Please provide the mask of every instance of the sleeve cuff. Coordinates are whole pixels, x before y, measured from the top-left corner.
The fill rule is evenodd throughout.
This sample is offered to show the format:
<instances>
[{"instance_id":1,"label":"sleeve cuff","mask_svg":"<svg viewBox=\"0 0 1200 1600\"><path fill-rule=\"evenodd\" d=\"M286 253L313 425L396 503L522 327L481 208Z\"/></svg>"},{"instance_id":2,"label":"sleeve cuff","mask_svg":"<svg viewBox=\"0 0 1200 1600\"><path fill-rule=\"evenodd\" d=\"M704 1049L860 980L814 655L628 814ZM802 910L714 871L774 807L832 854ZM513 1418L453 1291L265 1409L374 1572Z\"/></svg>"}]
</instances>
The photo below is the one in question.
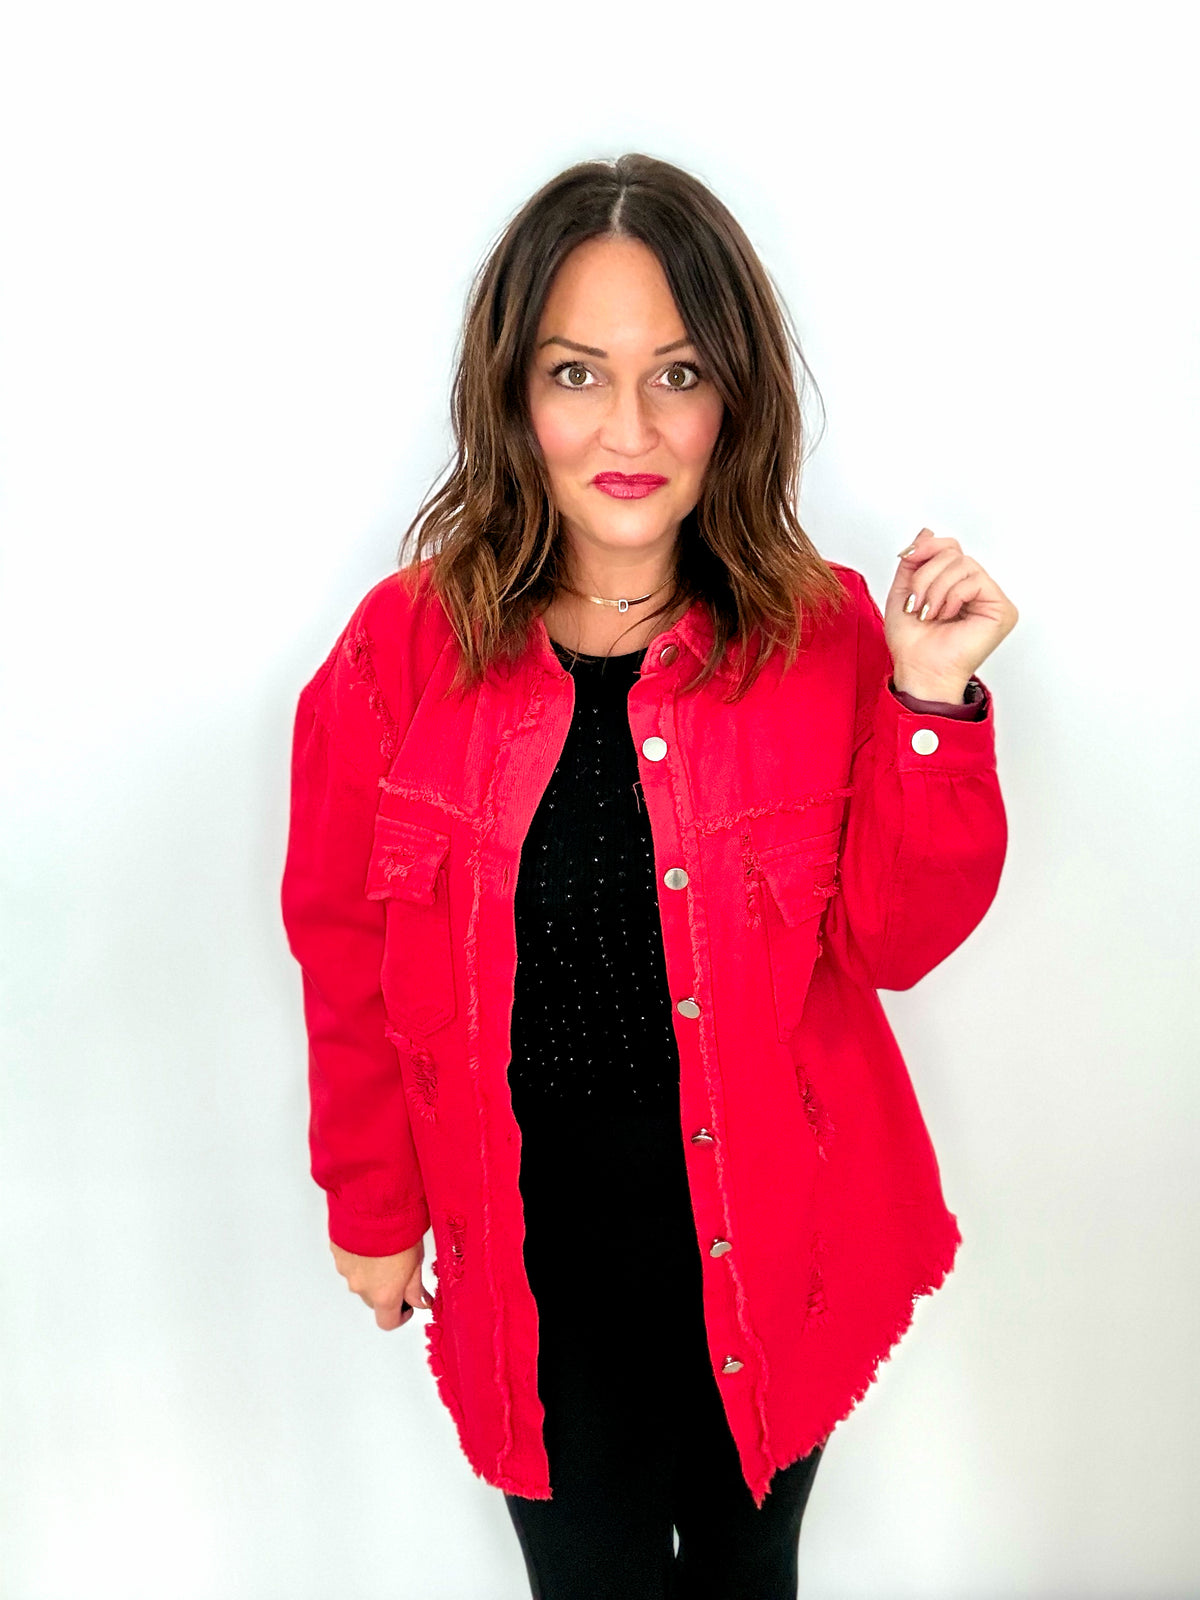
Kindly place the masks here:
<instances>
[{"instance_id":1,"label":"sleeve cuff","mask_svg":"<svg viewBox=\"0 0 1200 1600\"><path fill-rule=\"evenodd\" d=\"M327 1192L329 1227L329 1237L334 1244L352 1253L367 1256L380 1256L396 1254L412 1247L422 1240L430 1225L428 1206L424 1199L414 1202L404 1210L384 1217L373 1217L353 1210L334 1194Z\"/></svg>"},{"instance_id":2,"label":"sleeve cuff","mask_svg":"<svg viewBox=\"0 0 1200 1600\"><path fill-rule=\"evenodd\" d=\"M905 708L919 715L950 717L966 721L983 721L987 707L987 690L979 679L973 676L967 683L963 701L957 703L922 699L907 692L898 690L889 676L888 683L889 690Z\"/></svg>"},{"instance_id":3,"label":"sleeve cuff","mask_svg":"<svg viewBox=\"0 0 1200 1600\"><path fill-rule=\"evenodd\" d=\"M905 696L891 686L890 675L879 696L876 709L876 734L882 749L893 752L894 765L901 771L990 771L996 768L992 695L981 681L972 677L966 693L976 695L974 703L965 702L961 708L949 708L956 714L950 715L943 711L917 710L910 705L945 707L945 702L931 702Z\"/></svg>"}]
</instances>

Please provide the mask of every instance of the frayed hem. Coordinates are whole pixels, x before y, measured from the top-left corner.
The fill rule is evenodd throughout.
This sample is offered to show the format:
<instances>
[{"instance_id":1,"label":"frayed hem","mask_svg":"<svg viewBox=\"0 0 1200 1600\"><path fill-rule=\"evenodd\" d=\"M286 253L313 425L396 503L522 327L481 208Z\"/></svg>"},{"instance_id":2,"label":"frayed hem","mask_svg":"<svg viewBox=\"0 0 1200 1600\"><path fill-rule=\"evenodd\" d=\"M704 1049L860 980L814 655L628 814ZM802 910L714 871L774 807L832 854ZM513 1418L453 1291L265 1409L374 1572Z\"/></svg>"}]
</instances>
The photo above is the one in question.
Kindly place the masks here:
<instances>
[{"instance_id":1,"label":"frayed hem","mask_svg":"<svg viewBox=\"0 0 1200 1600\"><path fill-rule=\"evenodd\" d=\"M487 1481L507 1494L520 1498L549 1501L553 1498L550 1488L531 1489L529 1486L500 1474L488 1476Z\"/></svg>"},{"instance_id":2,"label":"frayed hem","mask_svg":"<svg viewBox=\"0 0 1200 1600\"><path fill-rule=\"evenodd\" d=\"M442 1349L443 1325L432 1318L426 1324L427 1362L435 1381L439 1397L454 1421L462 1452L475 1475L488 1484L506 1493L529 1499L551 1499L551 1489L515 1478L500 1469L495 1462L482 1463L467 1436L463 1411L447 1371Z\"/></svg>"},{"instance_id":3,"label":"frayed hem","mask_svg":"<svg viewBox=\"0 0 1200 1600\"><path fill-rule=\"evenodd\" d=\"M918 1301L941 1288L954 1266L962 1238L956 1219L952 1218L953 1229L946 1246L908 1291L908 1300L897 1316L883 1346L867 1359L847 1401L836 1402L821 1417L809 1440L772 1468L770 1476L750 1486L756 1507L760 1510L769 1490L771 1477L810 1453L818 1445L825 1445L839 1424L846 1420L867 1395L876 1381L883 1363L890 1358L912 1326Z\"/></svg>"},{"instance_id":4,"label":"frayed hem","mask_svg":"<svg viewBox=\"0 0 1200 1600\"><path fill-rule=\"evenodd\" d=\"M447 1371L442 1346L444 1330L438 1318L437 1301L441 1294L440 1287L435 1296L435 1310L425 1326L427 1363L434 1378L438 1396L454 1421L462 1450L469 1460L473 1460L473 1452L468 1440L464 1414L458 1396Z\"/></svg>"},{"instance_id":5,"label":"frayed hem","mask_svg":"<svg viewBox=\"0 0 1200 1600\"><path fill-rule=\"evenodd\" d=\"M895 1320L882 1348L868 1359L860 1379L852 1391L852 1397L842 1409L822 1423L824 1437L828 1437L839 1423L845 1420L865 1397L878 1377L879 1369L891 1356L911 1327L919 1300L941 1288L953 1267L962 1238L956 1222L947 1247L908 1291L908 1301Z\"/></svg>"}]
</instances>

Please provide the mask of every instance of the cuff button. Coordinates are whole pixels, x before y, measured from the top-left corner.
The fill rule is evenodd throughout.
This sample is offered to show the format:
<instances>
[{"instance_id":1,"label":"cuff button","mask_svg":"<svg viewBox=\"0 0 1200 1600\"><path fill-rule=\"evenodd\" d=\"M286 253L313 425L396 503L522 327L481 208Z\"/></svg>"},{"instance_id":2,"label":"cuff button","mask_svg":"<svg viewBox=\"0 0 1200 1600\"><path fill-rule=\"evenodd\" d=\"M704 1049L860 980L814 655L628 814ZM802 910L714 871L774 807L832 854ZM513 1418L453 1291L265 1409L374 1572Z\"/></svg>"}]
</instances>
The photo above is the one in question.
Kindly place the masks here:
<instances>
[{"instance_id":1,"label":"cuff button","mask_svg":"<svg viewBox=\"0 0 1200 1600\"><path fill-rule=\"evenodd\" d=\"M932 728L920 728L914 732L911 742L914 751L923 755L932 754L938 747L939 741L937 733Z\"/></svg>"}]
</instances>

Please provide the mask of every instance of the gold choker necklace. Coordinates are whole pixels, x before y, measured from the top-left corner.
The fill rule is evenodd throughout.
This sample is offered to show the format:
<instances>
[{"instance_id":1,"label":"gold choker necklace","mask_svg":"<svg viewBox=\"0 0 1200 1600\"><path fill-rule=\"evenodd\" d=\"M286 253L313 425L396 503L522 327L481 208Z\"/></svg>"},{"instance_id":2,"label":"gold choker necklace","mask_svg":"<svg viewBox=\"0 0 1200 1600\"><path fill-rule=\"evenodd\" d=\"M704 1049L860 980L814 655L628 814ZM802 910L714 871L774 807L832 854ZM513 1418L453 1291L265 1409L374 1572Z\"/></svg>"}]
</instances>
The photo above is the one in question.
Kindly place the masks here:
<instances>
[{"instance_id":1,"label":"gold choker necklace","mask_svg":"<svg viewBox=\"0 0 1200 1600\"><path fill-rule=\"evenodd\" d=\"M585 595L578 591L571 589L564 591L580 598L586 598L598 604L609 606L614 606L621 612L627 611L631 605L643 603L668 586L673 581L669 579L647 594L633 599L623 598L614 599L592 595Z\"/></svg>"}]
</instances>

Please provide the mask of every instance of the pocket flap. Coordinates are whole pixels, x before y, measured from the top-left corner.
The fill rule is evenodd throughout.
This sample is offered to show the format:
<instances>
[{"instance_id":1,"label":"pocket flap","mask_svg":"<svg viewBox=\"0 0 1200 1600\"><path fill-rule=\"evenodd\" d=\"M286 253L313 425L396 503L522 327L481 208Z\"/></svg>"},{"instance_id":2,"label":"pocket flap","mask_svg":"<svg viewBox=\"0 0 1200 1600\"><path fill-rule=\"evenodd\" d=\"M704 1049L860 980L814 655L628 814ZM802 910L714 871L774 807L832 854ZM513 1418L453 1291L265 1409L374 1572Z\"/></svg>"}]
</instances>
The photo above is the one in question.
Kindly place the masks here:
<instances>
[{"instance_id":1,"label":"pocket flap","mask_svg":"<svg viewBox=\"0 0 1200 1600\"><path fill-rule=\"evenodd\" d=\"M834 832L774 847L758 854L759 866L783 922L788 926L797 926L821 913L830 897L837 892L838 832Z\"/></svg>"},{"instance_id":2,"label":"pocket flap","mask_svg":"<svg viewBox=\"0 0 1200 1600\"><path fill-rule=\"evenodd\" d=\"M366 894L369 899L401 898L426 904L434 904L436 876L451 844L449 835L419 823L378 815L376 819L374 844L368 872Z\"/></svg>"}]
</instances>

